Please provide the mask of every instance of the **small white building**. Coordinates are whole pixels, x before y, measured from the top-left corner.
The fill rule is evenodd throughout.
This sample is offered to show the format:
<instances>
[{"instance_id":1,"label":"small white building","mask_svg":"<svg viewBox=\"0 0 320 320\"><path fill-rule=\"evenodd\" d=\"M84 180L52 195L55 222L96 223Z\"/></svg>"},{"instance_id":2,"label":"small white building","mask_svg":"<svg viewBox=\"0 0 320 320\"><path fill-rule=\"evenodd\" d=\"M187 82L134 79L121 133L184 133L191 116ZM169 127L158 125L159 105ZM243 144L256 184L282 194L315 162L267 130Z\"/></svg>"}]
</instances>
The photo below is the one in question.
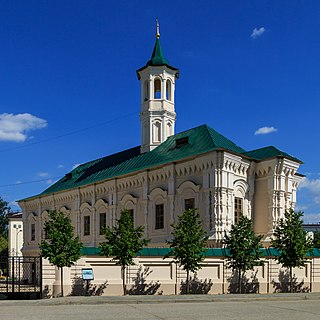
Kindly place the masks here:
<instances>
[{"instance_id":1,"label":"small white building","mask_svg":"<svg viewBox=\"0 0 320 320\"><path fill-rule=\"evenodd\" d=\"M15 213L11 213L8 217L9 222L8 233L8 255L13 257L14 256L22 256L23 238L23 227L22 214L21 212L17 212Z\"/></svg>"}]
</instances>

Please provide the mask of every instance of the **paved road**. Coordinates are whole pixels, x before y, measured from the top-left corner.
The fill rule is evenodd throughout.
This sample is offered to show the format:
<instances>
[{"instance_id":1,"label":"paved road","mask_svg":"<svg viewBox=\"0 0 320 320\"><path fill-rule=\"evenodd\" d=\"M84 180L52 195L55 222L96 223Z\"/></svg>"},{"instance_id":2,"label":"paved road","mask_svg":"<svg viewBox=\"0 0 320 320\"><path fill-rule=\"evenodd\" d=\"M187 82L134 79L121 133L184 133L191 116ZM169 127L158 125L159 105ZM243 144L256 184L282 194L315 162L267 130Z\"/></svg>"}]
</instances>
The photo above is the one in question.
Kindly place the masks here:
<instances>
[{"instance_id":1,"label":"paved road","mask_svg":"<svg viewBox=\"0 0 320 320\"><path fill-rule=\"evenodd\" d=\"M297 319L314 320L320 320L320 301L317 299L306 300L293 298L277 299L236 299L231 298L205 302L188 300L188 301L179 300L174 303L158 299L137 303L133 301L121 300L105 303L104 300L96 299L87 300L89 304L84 300L67 299L63 300L55 299L48 301L0 301L0 320L34 320L38 319L53 320L98 320L102 319L131 320L205 320L214 319L221 320L246 319L265 320L270 319L293 320Z\"/></svg>"}]
</instances>

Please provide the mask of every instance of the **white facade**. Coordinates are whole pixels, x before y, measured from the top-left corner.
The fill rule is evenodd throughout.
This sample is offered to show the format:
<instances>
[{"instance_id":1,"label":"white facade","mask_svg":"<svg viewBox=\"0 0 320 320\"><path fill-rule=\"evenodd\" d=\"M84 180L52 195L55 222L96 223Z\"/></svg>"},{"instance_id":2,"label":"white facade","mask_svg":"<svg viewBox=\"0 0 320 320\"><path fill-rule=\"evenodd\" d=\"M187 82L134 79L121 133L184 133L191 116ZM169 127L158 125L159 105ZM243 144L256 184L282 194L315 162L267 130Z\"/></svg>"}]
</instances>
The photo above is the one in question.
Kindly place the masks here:
<instances>
[{"instance_id":1,"label":"white facade","mask_svg":"<svg viewBox=\"0 0 320 320\"><path fill-rule=\"evenodd\" d=\"M22 256L23 238L23 227L22 214L20 213L17 213L9 215L9 219L8 240L8 252L9 256Z\"/></svg>"},{"instance_id":2,"label":"white facade","mask_svg":"<svg viewBox=\"0 0 320 320\"><path fill-rule=\"evenodd\" d=\"M173 295L182 293L186 278L186 272L169 258L164 259L158 256L144 256L134 258L135 265L129 266L125 276L125 281L129 294L152 294ZM110 258L95 256L83 256L72 268L64 268L64 294L69 295L86 295L86 282L81 280L82 268L92 268L94 275L94 280L90 282L90 291L92 295L98 295L119 296L123 294L122 287L121 268ZM224 257L214 256L205 259L203 268L196 273L190 275L191 293L210 294L223 294L235 292L238 280L226 266L226 261ZM243 291L249 293L275 293L287 291L289 287L288 278L288 270L283 268L271 257L262 258L264 264L246 272L246 280L243 285ZM305 263L304 268L293 268L294 280L294 291L301 292L320 292L320 257L313 257ZM44 260L43 267L43 279L44 291L47 296L59 296L61 292L60 281L60 271Z\"/></svg>"},{"instance_id":3,"label":"white facade","mask_svg":"<svg viewBox=\"0 0 320 320\"><path fill-rule=\"evenodd\" d=\"M97 247L104 239L100 232L100 220L104 214L107 225L113 226L123 209L133 210L135 226L143 225L145 229L145 236L151 239L150 246L165 246L171 232L170 225L177 221L177 216L184 211L188 202L193 201L194 207L198 208L205 228L209 233L212 246L218 246L224 235L224 231L230 230L231 225L236 222L235 209L235 199L241 199L242 207L242 213L253 220L256 233L263 234L266 242L272 233L277 222L283 215L285 210L295 206L296 198L296 189L301 178L295 174L299 164L293 162L283 158L277 158L258 163L227 152L219 151L214 151L191 159L187 159L178 163L171 163L140 172L130 174L74 189L36 197L18 202L23 210L23 217L26 228L24 232L25 245L24 253L30 255L39 254L38 245L44 237L44 224L48 215L48 210L57 209L65 212L70 216L75 229L75 233L80 236L84 246ZM156 205L163 205L163 226L156 227ZM89 231L85 224L89 220Z\"/></svg>"}]
</instances>

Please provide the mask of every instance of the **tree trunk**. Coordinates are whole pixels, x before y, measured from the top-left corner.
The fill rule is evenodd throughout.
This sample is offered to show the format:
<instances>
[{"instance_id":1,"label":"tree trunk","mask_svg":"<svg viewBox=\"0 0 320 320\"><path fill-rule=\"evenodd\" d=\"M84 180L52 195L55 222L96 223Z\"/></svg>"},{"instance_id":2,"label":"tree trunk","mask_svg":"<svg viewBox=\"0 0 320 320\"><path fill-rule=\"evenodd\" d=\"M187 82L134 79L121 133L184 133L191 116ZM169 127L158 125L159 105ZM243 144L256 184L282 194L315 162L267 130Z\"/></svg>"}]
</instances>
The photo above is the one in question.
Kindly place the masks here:
<instances>
[{"instance_id":1,"label":"tree trunk","mask_svg":"<svg viewBox=\"0 0 320 320\"><path fill-rule=\"evenodd\" d=\"M242 270L238 269L238 293L241 294L242 293L241 286L241 271Z\"/></svg>"},{"instance_id":2,"label":"tree trunk","mask_svg":"<svg viewBox=\"0 0 320 320\"><path fill-rule=\"evenodd\" d=\"M63 286L64 285L63 282L63 267L60 267L61 276L60 274L61 278L61 297L64 297L64 293Z\"/></svg>"},{"instance_id":3,"label":"tree trunk","mask_svg":"<svg viewBox=\"0 0 320 320\"><path fill-rule=\"evenodd\" d=\"M186 294L189 294L189 269L187 269L187 273L186 284Z\"/></svg>"},{"instance_id":4,"label":"tree trunk","mask_svg":"<svg viewBox=\"0 0 320 320\"><path fill-rule=\"evenodd\" d=\"M126 270L125 266L121 266L122 277L123 291L123 295L126 295L127 292L126 287L125 270Z\"/></svg>"},{"instance_id":5,"label":"tree trunk","mask_svg":"<svg viewBox=\"0 0 320 320\"><path fill-rule=\"evenodd\" d=\"M293 284L292 271L292 267L290 267L290 292L293 293Z\"/></svg>"}]
</instances>

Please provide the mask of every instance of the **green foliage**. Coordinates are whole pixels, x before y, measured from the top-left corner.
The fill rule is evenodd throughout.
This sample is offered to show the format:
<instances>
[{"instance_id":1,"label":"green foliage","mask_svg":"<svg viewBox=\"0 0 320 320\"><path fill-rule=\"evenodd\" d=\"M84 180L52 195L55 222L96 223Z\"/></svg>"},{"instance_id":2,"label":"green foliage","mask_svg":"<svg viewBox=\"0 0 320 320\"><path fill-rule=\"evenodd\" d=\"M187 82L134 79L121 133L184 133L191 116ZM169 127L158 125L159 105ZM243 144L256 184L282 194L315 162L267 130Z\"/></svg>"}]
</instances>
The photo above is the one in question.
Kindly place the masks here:
<instances>
[{"instance_id":1,"label":"green foliage","mask_svg":"<svg viewBox=\"0 0 320 320\"><path fill-rule=\"evenodd\" d=\"M47 239L41 241L40 248L42 256L49 259L50 263L60 268L65 267L69 267L73 265L81 256L81 252L82 244L78 236L74 238L74 231L70 218L64 215L64 213L54 210L49 212L49 220L45 222L45 232L47 236Z\"/></svg>"},{"instance_id":2,"label":"green foliage","mask_svg":"<svg viewBox=\"0 0 320 320\"><path fill-rule=\"evenodd\" d=\"M222 242L226 247L227 251L227 267L233 270L238 272L238 277L239 293L241 293L241 280L247 270L253 270L254 266L262 265L262 261L260 260L262 253L260 249L262 248L261 241L263 235L255 235L253 230L252 223L250 219L244 216L242 216L237 224L233 224L229 234L225 233L225 236Z\"/></svg>"},{"instance_id":3,"label":"green foliage","mask_svg":"<svg viewBox=\"0 0 320 320\"><path fill-rule=\"evenodd\" d=\"M273 234L272 246L278 250L279 254L277 258L278 262L284 267L289 268L299 267L303 267L307 259L307 255L312 249L313 244L311 239L307 237L307 233L302 226L303 222L301 218L303 216L303 212L296 212L292 209L285 211L284 218L281 218Z\"/></svg>"},{"instance_id":4,"label":"green foliage","mask_svg":"<svg viewBox=\"0 0 320 320\"><path fill-rule=\"evenodd\" d=\"M187 271L187 279L186 283L187 287L187 293L189 293L189 271L194 272L202 268L202 263L205 257L205 247L208 239L207 234L203 228L199 213L196 209L188 209L181 214L178 218L178 223L172 225L173 229L172 233L173 239L168 242L173 251L168 255L173 257L183 269Z\"/></svg>"},{"instance_id":5,"label":"green foliage","mask_svg":"<svg viewBox=\"0 0 320 320\"><path fill-rule=\"evenodd\" d=\"M4 201L0 196L0 235L5 238L7 239L8 235L8 214L9 214L11 210L9 206L8 207L8 202Z\"/></svg>"},{"instance_id":6,"label":"green foliage","mask_svg":"<svg viewBox=\"0 0 320 320\"><path fill-rule=\"evenodd\" d=\"M134 228L132 216L130 214L127 210L121 212L120 219L117 220L117 226L111 228L107 226L104 231L104 235L107 241L100 243L100 254L104 256L113 256L115 261L122 266L126 266L134 264L133 259L136 255L142 248L148 244L149 240L145 239L141 239L143 235L144 227L140 226L136 228Z\"/></svg>"},{"instance_id":7,"label":"green foliage","mask_svg":"<svg viewBox=\"0 0 320 320\"><path fill-rule=\"evenodd\" d=\"M319 231L315 231L314 234L313 244L314 248L316 248L320 249L320 233Z\"/></svg>"},{"instance_id":8,"label":"green foliage","mask_svg":"<svg viewBox=\"0 0 320 320\"><path fill-rule=\"evenodd\" d=\"M134 228L133 220L131 214L127 210L121 211L120 219L117 220L117 225L111 229L108 225L104 230L104 234L106 241L101 243L100 244L100 255L106 256L108 257L112 256L114 261L121 266L123 283L123 293L126 294L125 275L125 268L129 265L133 265L134 263L133 259L137 254L144 247L148 244L149 240L147 239L142 239L145 227L141 226Z\"/></svg>"},{"instance_id":9,"label":"green foliage","mask_svg":"<svg viewBox=\"0 0 320 320\"><path fill-rule=\"evenodd\" d=\"M4 256L8 255L8 239L4 237L1 234L0 237L0 256Z\"/></svg>"}]
</instances>

